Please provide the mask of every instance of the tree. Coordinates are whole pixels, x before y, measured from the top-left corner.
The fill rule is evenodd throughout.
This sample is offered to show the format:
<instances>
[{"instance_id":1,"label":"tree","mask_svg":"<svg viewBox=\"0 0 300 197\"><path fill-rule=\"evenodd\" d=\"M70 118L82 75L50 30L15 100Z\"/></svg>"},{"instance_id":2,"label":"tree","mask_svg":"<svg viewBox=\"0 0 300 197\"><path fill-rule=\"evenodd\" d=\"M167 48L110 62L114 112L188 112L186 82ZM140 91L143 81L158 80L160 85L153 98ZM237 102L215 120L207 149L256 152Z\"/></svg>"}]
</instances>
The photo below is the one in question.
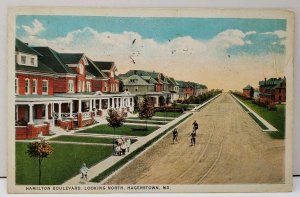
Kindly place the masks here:
<instances>
[{"instance_id":1,"label":"tree","mask_svg":"<svg viewBox=\"0 0 300 197\"><path fill-rule=\"evenodd\" d=\"M153 103L152 102L150 98L146 96L144 96L143 101L140 105L139 108L139 117L141 120L145 119L146 121L146 126L145 130L148 130L147 125L147 123L148 119L152 118L154 111Z\"/></svg>"},{"instance_id":2,"label":"tree","mask_svg":"<svg viewBox=\"0 0 300 197\"><path fill-rule=\"evenodd\" d=\"M27 148L27 154L32 158L38 158L39 162L39 185L41 185L41 181L42 171L41 173L42 163L43 159L46 158L53 153L53 148L51 144L46 142L45 140L41 140L40 142L33 142L28 144Z\"/></svg>"},{"instance_id":3,"label":"tree","mask_svg":"<svg viewBox=\"0 0 300 197\"><path fill-rule=\"evenodd\" d=\"M121 127L125 121L126 120L125 113L123 112L119 112L115 110L111 109L108 112L108 117L105 119L108 121L108 125L113 128L114 132L114 137L115 135L115 129ZM114 150L114 138L113 140L113 152Z\"/></svg>"}]
</instances>

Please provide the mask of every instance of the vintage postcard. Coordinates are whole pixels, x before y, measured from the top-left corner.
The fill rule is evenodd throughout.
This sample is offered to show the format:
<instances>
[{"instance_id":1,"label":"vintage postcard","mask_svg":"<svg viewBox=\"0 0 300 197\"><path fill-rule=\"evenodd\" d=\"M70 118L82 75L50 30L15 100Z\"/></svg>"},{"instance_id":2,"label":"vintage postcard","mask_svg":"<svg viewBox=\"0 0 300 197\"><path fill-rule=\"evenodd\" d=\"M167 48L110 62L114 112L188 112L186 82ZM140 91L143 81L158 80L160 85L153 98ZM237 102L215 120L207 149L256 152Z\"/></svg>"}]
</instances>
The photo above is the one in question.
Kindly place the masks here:
<instances>
[{"instance_id":1,"label":"vintage postcard","mask_svg":"<svg viewBox=\"0 0 300 197\"><path fill-rule=\"evenodd\" d=\"M17 7L9 9L8 24L8 119L9 147L8 192L13 193L52 193L169 192L283 192L292 190L292 153L293 103L293 62L294 14L287 10L265 9L135 8L110 9L106 8L72 8Z\"/></svg>"}]
</instances>

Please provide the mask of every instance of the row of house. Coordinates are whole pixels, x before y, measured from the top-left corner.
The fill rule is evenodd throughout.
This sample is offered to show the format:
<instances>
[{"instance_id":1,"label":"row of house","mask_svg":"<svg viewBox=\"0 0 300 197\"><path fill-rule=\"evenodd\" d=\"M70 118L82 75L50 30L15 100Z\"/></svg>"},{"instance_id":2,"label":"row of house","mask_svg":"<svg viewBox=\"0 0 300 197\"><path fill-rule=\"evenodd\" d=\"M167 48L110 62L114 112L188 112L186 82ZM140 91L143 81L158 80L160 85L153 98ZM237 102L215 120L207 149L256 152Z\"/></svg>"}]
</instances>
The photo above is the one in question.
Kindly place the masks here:
<instances>
[{"instance_id":1,"label":"row of house","mask_svg":"<svg viewBox=\"0 0 300 197\"><path fill-rule=\"evenodd\" d=\"M115 73L117 69L113 62L108 62L94 61L82 53L59 53L49 47L32 47L16 38L15 49L15 110L16 132L16 139L25 139L37 137L38 134L48 135L50 131L56 132L60 130L59 128L67 129L93 124L95 120L105 115L110 108L121 110L127 113L133 112L134 106L134 95L129 92L119 92L119 86L120 82L116 77Z\"/></svg>"},{"instance_id":2,"label":"row of house","mask_svg":"<svg viewBox=\"0 0 300 197\"><path fill-rule=\"evenodd\" d=\"M283 78L279 77L280 78L270 78L268 79L266 78L258 83L259 87L256 91L252 86L248 85L244 88L243 89L243 96L246 98L255 98L253 99L259 98L263 100L268 103L282 103L286 102L286 79L284 76Z\"/></svg>"},{"instance_id":3,"label":"row of house","mask_svg":"<svg viewBox=\"0 0 300 197\"><path fill-rule=\"evenodd\" d=\"M15 107L16 139L25 139L37 137L38 134L48 135L51 131L56 132L61 131L61 128L67 130L92 124L96 121L100 121L102 117L106 115L109 109L114 109L128 113L134 112L134 97L138 96L141 100L144 95L150 96L153 100L156 106L158 106L159 97L170 98L171 101L182 99L186 99L190 96L196 96L206 91L207 87L200 84L191 82L177 81L173 77L168 77L162 73L139 70L131 70L124 74L116 76L117 68L113 62L94 61L83 53L60 53L49 47L31 46L16 38L15 45Z\"/></svg>"},{"instance_id":4,"label":"row of house","mask_svg":"<svg viewBox=\"0 0 300 197\"><path fill-rule=\"evenodd\" d=\"M143 96L147 96L151 98L155 106L159 106L159 97L163 96L166 99L170 99L170 102L187 99L191 96L197 96L207 91L207 87L204 85L198 83L175 80L173 77L169 77L162 73L157 72L153 71L137 70L130 70L123 74L117 75L120 80L121 91L128 91L135 94L140 102L143 98Z\"/></svg>"}]
</instances>

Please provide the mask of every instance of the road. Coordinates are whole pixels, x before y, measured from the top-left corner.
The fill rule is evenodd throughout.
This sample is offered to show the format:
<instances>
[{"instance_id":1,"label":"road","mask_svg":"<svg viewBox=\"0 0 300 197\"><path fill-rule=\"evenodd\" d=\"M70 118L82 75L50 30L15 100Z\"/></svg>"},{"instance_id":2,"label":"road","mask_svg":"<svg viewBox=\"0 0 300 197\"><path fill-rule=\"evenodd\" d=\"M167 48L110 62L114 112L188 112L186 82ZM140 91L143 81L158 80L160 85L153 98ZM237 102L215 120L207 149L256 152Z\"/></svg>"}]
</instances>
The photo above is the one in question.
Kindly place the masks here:
<instances>
[{"instance_id":1,"label":"road","mask_svg":"<svg viewBox=\"0 0 300 197\"><path fill-rule=\"evenodd\" d=\"M262 132L261 129L228 93L224 93L198 112L195 112L192 117L178 127L179 139L178 143L171 145L172 133L169 134L139 157L133 161L108 180L105 184L224 184L247 183L284 183L284 140L279 140L271 139L267 134ZM189 135L192 129L192 123L195 119L200 125L200 130L197 131L196 146L190 146L190 139Z\"/></svg>"}]
</instances>

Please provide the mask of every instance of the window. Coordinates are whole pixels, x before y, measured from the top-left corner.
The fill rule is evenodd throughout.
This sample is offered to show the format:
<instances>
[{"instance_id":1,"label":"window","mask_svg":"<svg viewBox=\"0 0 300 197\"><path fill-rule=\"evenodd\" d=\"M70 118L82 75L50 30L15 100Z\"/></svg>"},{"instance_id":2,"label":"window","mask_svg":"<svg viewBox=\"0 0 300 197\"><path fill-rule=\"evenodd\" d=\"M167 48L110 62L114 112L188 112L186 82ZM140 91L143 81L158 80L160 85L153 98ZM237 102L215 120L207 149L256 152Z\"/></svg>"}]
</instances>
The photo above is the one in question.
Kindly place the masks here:
<instances>
[{"instance_id":1,"label":"window","mask_svg":"<svg viewBox=\"0 0 300 197\"><path fill-rule=\"evenodd\" d=\"M26 64L26 56L21 56L21 64Z\"/></svg>"},{"instance_id":2,"label":"window","mask_svg":"<svg viewBox=\"0 0 300 197\"><path fill-rule=\"evenodd\" d=\"M35 79L33 79L32 84L32 94L37 94L37 80Z\"/></svg>"},{"instance_id":3,"label":"window","mask_svg":"<svg viewBox=\"0 0 300 197\"><path fill-rule=\"evenodd\" d=\"M43 80L42 85L42 93L44 94L48 94L48 80Z\"/></svg>"},{"instance_id":4,"label":"window","mask_svg":"<svg viewBox=\"0 0 300 197\"><path fill-rule=\"evenodd\" d=\"M17 78L15 78L15 94L19 94L19 79Z\"/></svg>"},{"instance_id":5,"label":"window","mask_svg":"<svg viewBox=\"0 0 300 197\"><path fill-rule=\"evenodd\" d=\"M86 82L86 90L87 92L91 92L91 83L90 82Z\"/></svg>"},{"instance_id":6,"label":"window","mask_svg":"<svg viewBox=\"0 0 300 197\"><path fill-rule=\"evenodd\" d=\"M83 81L82 84L82 92L86 91L85 90L85 81Z\"/></svg>"},{"instance_id":7,"label":"window","mask_svg":"<svg viewBox=\"0 0 300 197\"><path fill-rule=\"evenodd\" d=\"M84 67L80 62L79 67L79 73L82 74L83 74L84 68Z\"/></svg>"},{"instance_id":8,"label":"window","mask_svg":"<svg viewBox=\"0 0 300 197\"><path fill-rule=\"evenodd\" d=\"M29 94L29 89L30 91L29 85L30 87L30 81L27 77L25 80L25 94Z\"/></svg>"},{"instance_id":9,"label":"window","mask_svg":"<svg viewBox=\"0 0 300 197\"><path fill-rule=\"evenodd\" d=\"M81 92L81 81L78 81L78 92Z\"/></svg>"},{"instance_id":10,"label":"window","mask_svg":"<svg viewBox=\"0 0 300 197\"><path fill-rule=\"evenodd\" d=\"M29 60L31 61L31 65L35 65L35 60L36 59L32 58Z\"/></svg>"},{"instance_id":11,"label":"window","mask_svg":"<svg viewBox=\"0 0 300 197\"><path fill-rule=\"evenodd\" d=\"M135 87L135 91L137 92L138 91L138 87Z\"/></svg>"},{"instance_id":12,"label":"window","mask_svg":"<svg viewBox=\"0 0 300 197\"><path fill-rule=\"evenodd\" d=\"M73 80L69 80L68 83L68 91L69 93L73 93L74 91L74 81Z\"/></svg>"},{"instance_id":13,"label":"window","mask_svg":"<svg viewBox=\"0 0 300 197\"><path fill-rule=\"evenodd\" d=\"M108 91L107 90L107 82L104 82L104 92Z\"/></svg>"},{"instance_id":14,"label":"window","mask_svg":"<svg viewBox=\"0 0 300 197\"><path fill-rule=\"evenodd\" d=\"M113 90L113 84L111 84L110 87L110 92L114 91Z\"/></svg>"}]
</instances>

